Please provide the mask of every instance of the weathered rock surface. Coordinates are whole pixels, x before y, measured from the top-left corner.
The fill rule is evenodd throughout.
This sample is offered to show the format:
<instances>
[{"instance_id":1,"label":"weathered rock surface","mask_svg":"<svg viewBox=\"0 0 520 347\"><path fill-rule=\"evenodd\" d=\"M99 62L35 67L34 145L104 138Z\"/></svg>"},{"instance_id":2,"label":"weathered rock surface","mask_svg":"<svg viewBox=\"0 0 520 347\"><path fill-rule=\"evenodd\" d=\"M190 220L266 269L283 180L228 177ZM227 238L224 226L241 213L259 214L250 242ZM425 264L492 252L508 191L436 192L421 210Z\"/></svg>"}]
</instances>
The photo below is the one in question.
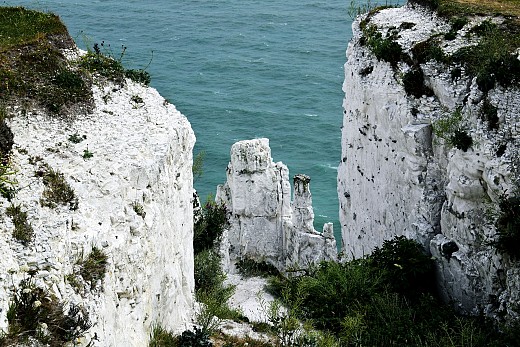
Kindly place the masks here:
<instances>
[{"instance_id":1,"label":"weathered rock surface","mask_svg":"<svg viewBox=\"0 0 520 347\"><path fill-rule=\"evenodd\" d=\"M270 263L282 271L293 264L302 267L324 260L336 259L337 251L331 223L326 224L322 234L314 230L313 223L314 218L310 188L310 177L298 174L294 179L294 198L291 204L291 197L288 168L281 162L273 163L268 138L236 142L231 149L231 160L227 169L227 182L218 188L216 200L225 203L230 213L230 225L227 235L230 259L232 263L237 259L246 258L259 262Z\"/></svg>"},{"instance_id":2,"label":"weathered rock surface","mask_svg":"<svg viewBox=\"0 0 520 347\"><path fill-rule=\"evenodd\" d=\"M520 141L520 90L517 83L507 88L497 86L486 94L479 90L476 80L467 75L463 66L449 66L433 60L419 64L424 73L424 85L432 90L432 95L417 97L406 94L403 77L412 67L403 61L392 67L390 63L378 60L360 40L363 34L360 28L361 17L353 25L354 36L348 47L343 89L345 93L342 135L342 158L338 171L338 189L343 247L346 256L361 257L395 235L405 235L422 243L436 259L440 285L447 301L453 301L462 311L519 317L518 294L520 290L519 266L489 244L497 238L493 219L488 212L496 210L498 197L512 190L511 162L517 158ZM408 5L401 8L381 10L369 19L369 25L374 24L383 37L392 37L410 57L412 47L436 35L448 32L451 27L445 20L426 10ZM472 136L473 145L466 151L453 147L432 132L432 124L453 114L459 107L462 112L461 126ZM474 18L459 31L454 41L443 40L440 45L445 54L451 54L462 46L474 44L479 40L473 33L468 40L464 35L486 18ZM493 130L481 116L485 100L497 109L499 127ZM455 67L460 68L461 76L454 79L449 71Z\"/></svg>"},{"instance_id":3,"label":"weathered rock surface","mask_svg":"<svg viewBox=\"0 0 520 347\"><path fill-rule=\"evenodd\" d=\"M13 223L4 211L11 203L0 197L0 224L0 328L7 328L6 314L15 286L27 275L23 269L38 270L34 282L62 301L86 307L93 325L79 345L100 346L146 346L148 342L152 325L157 324L175 332L184 330L192 317L194 284L193 259L193 217L192 150L195 138L188 120L153 89L128 81L125 87L103 84L94 86L95 109L93 114L62 119L19 111L8 123L14 134L14 145L11 157L16 174L18 192L12 203L23 207L35 232L35 239L26 248L12 237ZM66 206L44 207L40 204L44 183L35 173L43 162L62 173L78 198L78 210L72 211ZM103 280L92 286L76 276L80 288L74 288L65 277L78 271L78 260L85 259L94 246L108 255L108 266ZM75 133L84 140L74 144L68 138ZM83 158L85 149L94 155L88 159ZM137 213L133 205L141 206L144 213Z\"/></svg>"}]
</instances>

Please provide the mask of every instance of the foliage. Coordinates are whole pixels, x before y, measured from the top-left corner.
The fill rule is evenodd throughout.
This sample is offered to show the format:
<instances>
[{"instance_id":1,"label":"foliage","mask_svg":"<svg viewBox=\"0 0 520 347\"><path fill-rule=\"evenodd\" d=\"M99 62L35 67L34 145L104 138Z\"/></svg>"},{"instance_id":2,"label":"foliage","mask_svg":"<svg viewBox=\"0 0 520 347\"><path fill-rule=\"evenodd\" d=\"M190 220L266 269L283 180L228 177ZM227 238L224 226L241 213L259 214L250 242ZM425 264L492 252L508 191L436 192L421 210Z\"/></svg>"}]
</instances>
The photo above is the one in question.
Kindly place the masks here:
<instances>
[{"instance_id":1,"label":"foliage","mask_svg":"<svg viewBox=\"0 0 520 347\"><path fill-rule=\"evenodd\" d=\"M103 280L106 270L108 256L101 250L95 247L94 247L86 259L79 262L78 264L80 267L80 274L85 281L90 283L92 289L94 289L96 285L98 280Z\"/></svg>"},{"instance_id":2,"label":"foliage","mask_svg":"<svg viewBox=\"0 0 520 347\"><path fill-rule=\"evenodd\" d=\"M390 285L391 290L406 296L411 296L428 292L434 292L434 265L433 261L416 241L408 239L403 236L397 236L392 239L384 241L382 247L376 247L370 256L370 266L378 270L383 270L383 278L386 283Z\"/></svg>"},{"instance_id":3,"label":"foliage","mask_svg":"<svg viewBox=\"0 0 520 347\"><path fill-rule=\"evenodd\" d=\"M487 121L489 130L497 130L499 126L498 110L497 107L493 106L487 98L483 100L483 104L481 110L481 118L486 121Z\"/></svg>"},{"instance_id":4,"label":"foliage","mask_svg":"<svg viewBox=\"0 0 520 347\"><path fill-rule=\"evenodd\" d=\"M177 338L170 332L158 325L153 325L152 330L148 347L175 347L179 346L178 343Z\"/></svg>"},{"instance_id":5,"label":"foliage","mask_svg":"<svg viewBox=\"0 0 520 347\"><path fill-rule=\"evenodd\" d=\"M205 250L211 249L219 242L223 232L228 223L226 206L222 203L218 204L208 199L202 210L202 216L196 222L194 226L194 238L193 242L195 255L196 254Z\"/></svg>"},{"instance_id":6,"label":"foliage","mask_svg":"<svg viewBox=\"0 0 520 347\"><path fill-rule=\"evenodd\" d=\"M433 123L433 132L436 136L445 140L447 145L455 147L465 152L473 145L473 141L470 135L463 129L462 124L463 117L461 108L457 108L451 115L439 119Z\"/></svg>"},{"instance_id":7,"label":"foliage","mask_svg":"<svg viewBox=\"0 0 520 347\"><path fill-rule=\"evenodd\" d=\"M209 338L209 335L202 330L196 327L194 327L193 331L189 330L184 331L178 338L178 342L179 346L188 347L209 347L213 346Z\"/></svg>"},{"instance_id":8,"label":"foliage","mask_svg":"<svg viewBox=\"0 0 520 347\"><path fill-rule=\"evenodd\" d=\"M131 203L131 206L136 214L144 219L146 215L146 213L142 204L137 201L135 201Z\"/></svg>"},{"instance_id":9,"label":"foliage","mask_svg":"<svg viewBox=\"0 0 520 347\"><path fill-rule=\"evenodd\" d=\"M69 136L68 140L71 142L75 144L77 144L81 142L86 139L87 136L85 135L81 135L77 132L75 132L75 133Z\"/></svg>"},{"instance_id":10,"label":"foliage","mask_svg":"<svg viewBox=\"0 0 520 347\"><path fill-rule=\"evenodd\" d=\"M351 0L349 5L348 12L349 16L353 19L357 16L374 11L380 10L380 9L399 6L399 1L397 0L394 1L390 0L381 1L377 1L366 0L365 2L361 3L355 0Z\"/></svg>"},{"instance_id":11,"label":"foliage","mask_svg":"<svg viewBox=\"0 0 520 347\"><path fill-rule=\"evenodd\" d=\"M441 62L446 62L447 59L443 51L440 46L440 43L437 37L434 36L429 39L418 43L413 46L411 50L416 63L421 64L431 60L435 60Z\"/></svg>"},{"instance_id":12,"label":"foliage","mask_svg":"<svg viewBox=\"0 0 520 347\"><path fill-rule=\"evenodd\" d=\"M15 172L6 164L0 163L0 195L10 201L14 197L16 190L15 192L14 186L16 182L11 178Z\"/></svg>"},{"instance_id":13,"label":"foliage","mask_svg":"<svg viewBox=\"0 0 520 347\"><path fill-rule=\"evenodd\" d=\"M43 182L45 186L40 202L42 206L46 206L54 209L58 204L63 205L68 205L70 210L76 210L78 207L78 200L73 189L66 181L63 174L58 171L56 171L46 164L42 173L43 177Z\"/></svg>"},{"instance_id":14,"label":"foliage","mask_svg":"<svg viewBox=\"0 0 520 347\"><path fill-rule=\"evenodd\" d=\"M100 45L96 43L93 47L94 51L90 51L81 57L79 64L80 66L90 72L101 76L119 85L124 85L126 77L135 82L140 83L145 85L149 85L151 81L151 75L144 69L125 69L122 63L122 59L126 51L126 47L123 47L120 57L116 59L111 51L110 47L103 42ZM101 48L104 48L104 52L101 52Z\"/></svg>"},{"instance_id":15,"label":"foliage","mask_svg":"<svg viewBox=\"0 0 520 347\"><path fill-rule=\"evenodd\" d=\"M193 162L192 171L194 180L195 180L201 177L203 173L204 160L206 155L206 151L201 151L197 153L198 154L194 157Z\"/></svg>"},{"instance_id":16,"label":"foliage","mask_svg":"<svg viewBox=\"0 0 520 347\"><path fill-rule=\"evenodd\" d=\"M495 225L497 230L498 238L494 243L495 247L509 255L514 259L520 259L520 196L504 196L500 198L499 207L499 215Z\"/></svg>"},{"instance_id":17,"label":"foliage","mask_svg":"<svg viewBox=\"0 0 520 347\"><path fill-rule=\"evenodd\" d=\"M25 246L26 246L33 240L34 236L34 231L31 225L27 220L27 212L22 211L21 206L12 204L6 208L6 215L12 218L14 226L13 237Z\"/></svg>"},{"instance_id":18,"label":"foliage","mask_svg":"<svg viewBox=\"0 0 520 347\"><path fill-rule=\"evenodd\" d=\"M421 68L418 66L411 69L403 76L403 83L405 91L407 95L412 95L416 98L419 98L424 95L428 96L432 96L433 92L430 88L425 85L424 80L424 74Z\"/></svg>"},{"instance_id":19,"label":"foliage","mask_svg":"<svg viewBox=\"0 0 520 347\"><path fill-rule=\"evenodd\" d=\"M400 237L387 241L366 258L351 261L344 264L324 262L302 275L283 279L277 278L276 283L284 303L288 308L287 315L295 314L298 319L333 333L336 339L329 340L329 346L439 346L505 346L507 341L514 341L518 329L514 327L506 334L498 333L491 323L483 318L458 316L450 307L443 304L435 297L435 291L429 286L434 280L431 260L416 242Z\"/></svg>"},{"instance_id":20,"label":"foliage","mask_svg":"<svg viewBox=\"0 0 520 347\"><path fill-rule=\"evenodd\" d=\"M46 36L57 35L67 35L67 29L58 16L54 15L26 9L22 7L0 7L0 32L3 32L0 36L0 51L4 51L15 46L30 44L38 40L44 32Z\"/></svg>"},{"instance_id":21,"label":"foliage","mask_svg":"<svg viewBox=\"0 0 520 347\"><path fill-rule=\"evenodd\" d=\"M367 25L364 27L362 27L363 35L361 39L361 44L366 45L371 51L378 60L382 60L390 63L394 68L398 62L402 60L403 56L403 52L401 47L392 37L388 37L384 38L375 25Z\"/></svg>"},{"instance_id":22,"label":"foliage","mask_svg":"<svg viewBox=\"0 0 520 347\"><path fill-rule=\"evenodd\" d=\"M93 152L91 152L88 148L87 146L86 150L85 148L83 152L82 158L86 160L92 158L94 156Z\"/></svg>"},{"instance_id":23,"label":"foliage","mask_svg":"<svg viewBox=\"0 0 520 347\"><path fill-rule=\"evenodd\" d=\"M235 287L225 285L224 283L226 276L221 267L219 255L213 250L205 250L195 255L195 263L194 265L195 279L196 299L205 305L206 312L199 316L199 320L204 320L207 324L205 325L210 325L212 315L222 319L240 319L242 314L230 308L227 303L229 299L234 293Z\"/></svg>"},{"instance_id":24,"label":"foliage","mask_svg":"<svg viewBox=\"0 0 520 347\"><path fill-rule=\"evenodd\" d=\"M242 258L237 261L235 265L241 275L245 277L260 277L277 276L280 272L271 264L267 263L263 261L258 262L252 259L246 258Z\"/></svg>"},{"instance_id":25,"label":"foliage","mask_svg":"<svg viewBox=\"0 0 520 347\"><path fill-rule=\"evenodd\" d=\"M76 305L70 303L67 315L64 313L65 309L65 305L42 289L35 286L32 277L21 280L14 295L7 314L8 324L8 337L14 340L23 341L22 339L30 336L38 340L51 346L62 346L67 342L72 341L82 336L91 326L88 315L83 309Z\"/></svg>"}]
</instances>

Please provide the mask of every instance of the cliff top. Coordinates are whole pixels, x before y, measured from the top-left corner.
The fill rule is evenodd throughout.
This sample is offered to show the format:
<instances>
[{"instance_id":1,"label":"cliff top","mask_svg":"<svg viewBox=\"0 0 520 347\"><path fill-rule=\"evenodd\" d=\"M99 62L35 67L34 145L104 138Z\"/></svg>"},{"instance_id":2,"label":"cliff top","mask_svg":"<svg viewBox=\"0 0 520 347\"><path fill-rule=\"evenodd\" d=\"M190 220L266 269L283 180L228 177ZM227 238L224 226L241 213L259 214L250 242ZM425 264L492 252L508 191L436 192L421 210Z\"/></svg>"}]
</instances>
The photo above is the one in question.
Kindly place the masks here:
<instances>
[{"instance_id":1,"label":"cliff top","mask_svg":"<svg viewBox=\"0 0 520 347\"><path fill-rule=\"evenodd\" d=\"M480 0L412 0L409 2L412 2L427 6L437 11L440 15L449 17L456 16L479 15L504 16L509 17L516 27L520 25L520 0L488 0L484 1Z\"/></svg>"}]
</instances>

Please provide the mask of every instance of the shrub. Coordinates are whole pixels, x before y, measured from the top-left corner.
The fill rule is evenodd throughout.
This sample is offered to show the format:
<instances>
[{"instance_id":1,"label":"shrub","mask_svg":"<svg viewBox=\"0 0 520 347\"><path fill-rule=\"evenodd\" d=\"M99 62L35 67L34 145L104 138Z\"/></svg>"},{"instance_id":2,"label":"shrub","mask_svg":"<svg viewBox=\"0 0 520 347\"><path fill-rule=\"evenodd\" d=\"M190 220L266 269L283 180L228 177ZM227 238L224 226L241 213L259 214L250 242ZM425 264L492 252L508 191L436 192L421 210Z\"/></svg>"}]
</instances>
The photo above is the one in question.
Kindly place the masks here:
<instances>
[{"instance_id":1,"label":"shrub","mask_svg":"<svg viewBox=\"0 0 520 347\"><path fill-rule=\"evenodd\" d=\"M35 286L33 282L32 278L26 278L20 282L17 290L14 295L7 314L8 326L8 336L15 340L21 340L21 338L30 336L42 342L51 346L62 346L67 342L72 341L82 336L91 326L87 313L83 309L76 305L70 303L67 315L64 313L65 309L65 305L42 289Z\"/></svg>"},{"instance_id":2,"label":"shrub","mask_svg":"<svg viewBox=\"0 0 520 347\"><path fill-rule=\"evenodd\" d=\"M391 38L383 38L382 34L378 31L376 25L369 25L363 29L363 36L361 39L361 43L367 45L371 51L378 60L382 60L390 63L394 68L398 62L402 60L403 56L403 52L401 46Z\"/></svg>"},{"instance_id":3,"label":"shrub","mask_svg":"<svg viewBox=\"0 0 520 347\"><path fill-rule=\"evenodd\" d=\"M493 243L497 248L517 260L520 259L520 196L510 196L508 197L504 196L500 199L499 206L499 215L495 225L497 230L498 239Z\"/></svg>"},{"instance_id":4,"label":"shrub","mask_svg":"<svg viewBox=\"0 0 520 347\"><path fill-rule=\"evenodd\" d=\"M78 207L78 200L73 189L66 181L63 174L54 170L45 163L44 170L42 173L43 177L43 182L45 186L40 202L42 206L46 206L54 209L58 204L63 205L68 205L70 210L76 210Z\"/></svg>"},{"instance_id":5,"label":"shrub","mask_svg":"<svg viewBox=\"0 0 520 347\"><path fill-rule=\"evenodd\" d=\"M403 83L405 91L407 95L412 95L416 98L420 98L422 95L431 96L434 94L430 88L425 85L424 80L424 73L420 67L416 67L409 70L403 77Z\"/></svg>"},{"instance_id":6,"label":"shrub","mask_svg":"<svg viewBox=\"0 0 520 347\"><path fill-rule=\"evenodd\" d=\"M436 136L441 138L445 140L447 145L466 151L473 145L473 141L470 135L463 129L461 124L463 119L462 112L462 108L458 108L450 115L439 119L433 123L433 132Z\"/></svg>"},{"instance_id":7,"label":"shrub","mask_svg":"<svg viewBox=\"0 0 520 347\"><path fill-rule=\"evenodd\" d=\"M172 333L166 330L158 325L153 326L148 347L174 347L179 346L177 339Z\"/></svg>"},{"instance_id":8,"label":"shrub","mask_svg":"<svg viewBox=\"0 0 520 347\"><path fill-rule=\"evenodd\" d=\"M79 262L80 268L80 274L85 281L90 283L92 289L94 289L96 285L98 280L103 280L106 270L108 256L102 251L98 248L94 247L85 260Z\"/></svg>"},{"instance_id":9,"label":"shrub","mask_svg":"<svg viewBox=\"0 0 520 347\"><path fill-rule=\"evenodd\" d=\"M486 99L488 98L484 99L483 104L481 110L481 118L485 121L487 121L489 130L497 130L499 126L498 109L490 103L488 99Z\"/></svg>"},{"instance_id":10,"label":"shrub","mask_svg":"<svg viewBox=\"0 0 520 347\"><path fill-rule=\"evenodd\" d=\"M403 236L397 236L390 240L384 241L382 246L375 249L369 257L371 266L379 270L383 270L384 278L385 282L389 284L392 290L398 293L408 296L415 296L421 293L434 291L434 272L433 274L434 267L433 260L425 252L420 244Z\"/></svg>"},{"instance_id":11,"label":"shrub","mask_svg":"<svg viewBox=\"0 0 520 347\"><path fill-rule=\"evenodd\" d=\"M121 85L124 84L125 72L124 68L121 63L121 62L111 57L103 55L99 52L89 52L80 58L79 65L80 67L85 69L91 73L100 75L113 82Z\"/></svg>"},{"instance_id":12,"label":"shrub","mask_svg":"<svg viewBox=\"0 0 520 347\"><path fill-rule=\"evenodd\" d=\"M262 277L275 276L279 275L279 270L271 264L269 264L264 261L258 262L252 259L246 258L240 258L235 265L241 275L245 277Z\"/></svg>"},{"instance_id":13,"label":"shrub","mask_svg":"<svg viewBox=\"0 0 520 347\"><path fill-rule=\"evenodd\" d=\"M20 205L16 206L12 204L6 208L6 215L11 217L15 228L12 235L17 240L25 246L26 246L33 240L34 236L34 231L31 225L27 220L27 212L23 212Z\"/></svg>"},{"instance_id":14,"label":"shrub","mask_svg":"<svg viewBox=\"0 0 520 347\"><path fill-rule=\"evenodd\" d=\"M195 254L212 248L219 243L223 232L228 223L227 216L227 211L226 207L223 203L219 204L213 202L208 199L202 210L202 216L195 222L194 229L194 236L193 245Z\"/></svg>"},{"instance_id":15,"label":"shrub","mask_svg":"<svg viewBox=\"0 0 520 347\"><path fill-rule=\"evenodd\" d=\"M193 331L189 330L184 331L178 338L178 345L185 347L209 347L214 346L209 339L209 335L200 329L196 327L194 327Z\"/></svg>"},{"instance_id":16,"label":"shrub","mask_svg":"<svg viewBox=\"0 0 520 347\"><path fill-rule=\"evenodd\" d=\"M435 60L439 62L446 62L447 58L444 53L440 46L439 40L435 36L425 41L420 42L414 45L411 50L414 58L417 64L422 64L430 60Z\"/></svg>"},{"instance_id":17,"label":"shrub","mask_svg":"<svg viewBox=\"0 0 520 347\"><path fill-rule=\"evenodd\" d=\"M9 201L13 198L16 192L14 186L16 182L10 177L14 175L14 171L6 164L0 163L0 192L1 196L5 198Z\"/></svg>"},{"instance_id":18,"label":"shrub","mask_svg":"<svg viewBox=\"0 0 520 347\"><path fill-rule=\"evenodd\" d=\"M146 71L142 69L129 69L125 71L125 77L129 78L135 82L140 83L145 85L149 85L151 81L151 77L149 73Z\"/></svg>"}]
</instances>

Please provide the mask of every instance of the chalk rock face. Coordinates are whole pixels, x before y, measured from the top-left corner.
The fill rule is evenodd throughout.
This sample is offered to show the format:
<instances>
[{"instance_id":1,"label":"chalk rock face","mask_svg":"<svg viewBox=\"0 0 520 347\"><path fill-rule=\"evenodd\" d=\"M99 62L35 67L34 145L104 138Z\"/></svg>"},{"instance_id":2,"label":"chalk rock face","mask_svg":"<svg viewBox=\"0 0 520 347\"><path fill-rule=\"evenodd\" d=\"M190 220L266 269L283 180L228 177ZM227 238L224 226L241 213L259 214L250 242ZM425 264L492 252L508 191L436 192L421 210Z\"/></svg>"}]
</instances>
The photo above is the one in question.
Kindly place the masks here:
<instances>
[{"instance_id":1,"label":"chalk rock face","mask_svg":"<svg viewBox=\"0 0 520 347\"><path fill-rule=\"evenodd\" d=\"M94 85L95 111L87 116L73 116L69 119L21 112L8 122L14 134L12 159L18 191L12 203L21 206L35 232L34 241L25 247L12 237L13 223L4 211L11 203L0 197L1 219L0 252L0 329L7 326L6 313L15 288L29 269L38 271L34 277L34 283L64 302L78 304L86 309L93 325L79 345L100 346L147 346L152 325L157 324L175 332L183 331L190 323L192 313L194 284L193 257L193 216L192 151L195 139L188 120L153 89L128 81L124 87L107 84ZM36 174L46 165L62 173L65 180L73 189L78 200L77 210L59 204L54 208L44 207L40 202L44 188L43 179ZM108 263L103 280L87 284L79 274L78 261L86 259L94 247L106 254Z\"/></svg>"},{"instance_id":2,"label":"chalk rock face","mask_svg":"<svg viewBox=\"0 0 520 347\"><path fill-rule=\"evenodd\" d=\"M469 32L486 18L473 18L458 33L454 40L443 40L443 34L450 30L450 25L435 14L419 7L408 5L400 8L385 9L367 17L362 17L353 23L353 38L348 47L343 89L345 93L342 135L342 157L338 172L338 189L343 248L347 256L361 257L394 236L403 235L418 241L436 257L440 287L447 301L454 301L460 310L470 313L503 314L515 318L520 312L517 306L520 283L518 266L490 244L497 238L491 211L496 210L499 196L512 192L512 164L518 156L520 140L520 92L517 83L505 88L498 85L486 92L481 92L475 79L467 74L463 64L449 66L436 60L418 61L411 48L436 36L445 55L451 55L461 47L477 43L479 38ZM360 26L362 19L364 25L372 26L385 37L390 37L401 46L404 56L410 57L393 64L376 58L369 49ZM470 148L455 147L449 140L450 134L442 134L438 121L448 119L460 122L456 125L473 139ZM420 69L425 77L414 85L425 89L422 96L405 91L411 85L405 79L413 69ZM482 115L485 102L497 110L498 125L494 128ZM462 73L454 79L452 70Z\"/></svg>"},{"instance_id":3,"label":"chalk rock face","mask_svg":"<svg viewBox=\"0 0 520 347\"><path fill-rule=\"evenodd\" d=\"M225 203L230 214L230 227L227 234L229 245L229 255L232 262L237 259L246 258L260 262L265 261L283 270L288 266L297 264L303 266L325 259L335 259L337 253L331 225L327 225L325 234L314 231L313 222L314 217L308 176L298 174L295 178L295 196L292 205L288 168L281 162L273 163L268 138L236 142L231 149L231 160L227 169L227 182L218 188L216 200Z\"/></svg>"}]
</instances>

